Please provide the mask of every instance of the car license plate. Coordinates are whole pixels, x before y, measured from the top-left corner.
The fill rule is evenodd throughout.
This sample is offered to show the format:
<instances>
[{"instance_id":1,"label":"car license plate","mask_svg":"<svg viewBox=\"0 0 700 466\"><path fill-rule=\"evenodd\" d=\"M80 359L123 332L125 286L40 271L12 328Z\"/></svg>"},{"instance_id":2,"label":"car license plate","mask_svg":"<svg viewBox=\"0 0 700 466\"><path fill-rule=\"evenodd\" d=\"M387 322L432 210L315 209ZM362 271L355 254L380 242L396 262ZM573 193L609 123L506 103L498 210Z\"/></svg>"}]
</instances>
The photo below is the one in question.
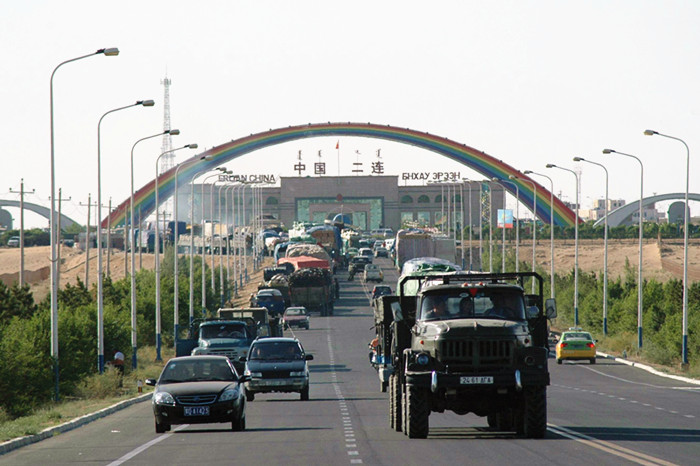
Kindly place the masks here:
<instances>
[{"instance_id":1,"label":"car license plate","mask_svg":"<svg viewBox=\"0 0 700 466\"><path fill-rule=\"evenodd\" d=\"M197 406L195 407L184 407L184 416L206 416L210 415L209 406Z\"/></svg>"},{"instance_id":2,"label":"car license plate","mask_svg":"<svg viewBox=\"0 0 700 466\"><path fill-rule=\"evenodd\" d=\"M493 384L493 376L473 376L471 377L460 377L460 384Z\"/></svg>"}]
</instances>

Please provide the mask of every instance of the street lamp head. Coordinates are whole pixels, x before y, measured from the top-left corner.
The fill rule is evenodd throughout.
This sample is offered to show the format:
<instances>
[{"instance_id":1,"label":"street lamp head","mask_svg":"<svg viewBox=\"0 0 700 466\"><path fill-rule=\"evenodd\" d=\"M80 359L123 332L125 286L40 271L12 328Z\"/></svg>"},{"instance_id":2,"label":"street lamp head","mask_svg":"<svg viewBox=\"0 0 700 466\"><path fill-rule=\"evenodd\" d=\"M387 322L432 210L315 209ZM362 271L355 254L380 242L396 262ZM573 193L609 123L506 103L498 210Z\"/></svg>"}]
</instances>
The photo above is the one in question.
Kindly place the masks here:
<instances>
[{"instance_id":1,"label":"street lamp head","mask_svg":"<svg viewBox=\"0 0 700 466\"><path fill-rule=\"evenodd\" d=\"M602 153L605 154L615 153L617 151L610 149L603 149Z\"/></svg>"},{"instance_id":2,"label":"street lamp head","mask_svg":"<svg viewBox=\"0 0 700 466\"><path fill-rule=\"evenodd\" d=\"M580 157L574 157L573 160L573 161L577 162L584 161L586 160Z\"/></svg>"},{"instance_id":3,"label":"street lamp head","mask_svg":"<svg viewBox=\"0 0 700 466\"><path fill-rule=\"evenodd\" d=\"M194 143L190 144L189 144L184 147L186 147L192 149L196 149L198 148L198 144Z\"/></svg>"},{"instance_id":4,"label":"street lamp head","mask_svg":"<svg viewBox=\"0 0 700 466\"><path fill-rule=\"evenodd\" d=\"M514 180L519 179L517 176L513 175L509 175L509 177L507 177L511 180Z\"/></svg>"},{"instance_id":5,"label":"street lamp head","mask_svg":"<svg viewBox=\"0 0 700 466\"><path fill-rule=\"evenodd\" d=\"M553 164L548 164L547 163L546 168L556 168L557 166Z\"/></svg>"},{"instance_id":6,"label":"street lamp head","mask_svg":"<svg viewBox=\"0 0 700 466\"><path fill-rule=\"evenodd\" d=\"M214 169L216 170L221 171L226 173L227 169L226 167L218 167L216 168Z\"/></svg>"},{"instance_id":7,"label":"street lamp head","mask_svg":"<svg viewBox=\"0 0 700 466\"><path fill-rule=\"evenodd\" d=\"M531 174L534 173L533 171L529 170L525 170L523 173L527 175L527 174Z\"/></svg>"},{"instance_id":8,"label":"street lamp head","mask_svg":"<svg viewBox=\"0 0 700 466\"><path fill-rule=\"evenodd\" d=\"M167 130L163 133L165 134L174 135L178 135L180 134L180 130L178 129L170 129L172 130Z\"/></svg>"},{"instance_id":9,"label":"street lamp head","mask_svg":"<svg viewBox=\"0 0 700 466\"><path fill-rule=\"evenodd\" d=\"M200 157L200 160L204 160L209 161L213 159L213 157L210 153L209 155L205 155Z\"/></svg>"},{"instance_id":10,"label":"street lamp head","mask_svg":"<svg viewBox=\"0 0 700 466\"><path fill-rule=\"evenodd\" d=\"M116 48L109 48L101 49L96 52L96 54L103 54L106 56L115 56L119 55L119 49L115 47Z\"/></svg>"},{"instance_id":11,"label":"street lamp head","mask_svg":"<svg viewBox=\"0 0 700 466\"><path fill-rule=\"evenodd\" d=\"M136 105L141 105L145 107L150 107L154 106L154 101L152 100L141 100L143 101L138 101L137 100Z\"/></svg>"},{"instance_id":12,"label":"street lamp head","mask_svg":"<svg viewBox=\"0 0 700 466\"><path fill-rule=\"evenodd\" d=\"M491 180L491 181L495 182L499 182L501 181L500 179L496 177L492 177Z\"/></svg>"},{"instance_id":13,"label":"street lamp head","mask_svg":"<svg viewBox=\"0 0 700 466\"><path fill-rule=\"evenodd\" d=\"M659 134L658 132L653 130L648 129L644 131L644 135L648 135L649 136L657 134Z\"/></svg>"}]
</instances>

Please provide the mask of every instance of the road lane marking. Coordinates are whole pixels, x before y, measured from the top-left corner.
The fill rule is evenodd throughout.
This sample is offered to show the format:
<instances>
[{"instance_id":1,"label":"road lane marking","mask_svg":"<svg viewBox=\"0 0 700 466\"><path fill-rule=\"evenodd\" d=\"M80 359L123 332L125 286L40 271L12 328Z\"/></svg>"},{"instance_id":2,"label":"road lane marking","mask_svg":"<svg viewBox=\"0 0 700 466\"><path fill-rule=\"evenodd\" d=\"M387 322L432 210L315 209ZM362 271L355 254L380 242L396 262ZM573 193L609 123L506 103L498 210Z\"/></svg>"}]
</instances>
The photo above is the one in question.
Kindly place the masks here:
<instances>
[{"instance_id":1,"label":"road lane marking","mask_svg":"<svg viewBox=\"0 0 700 466\"><path fill-rule=\"evenodd\" d=\"M117 466L122 464L154 445L172 436L174 432L182 430L189 426L188 424L185 424L173 429L172 433L163 434L144 444L140 446L116 460L108 464L108 466Z\"/></svg>"},{"instance_id":2,"label":"road lane marking","mask_svg":"<svg viewBox=\"0 0 700 466\"><path fill-rule=\"evenodd\" d=\"M676 464L649 455L622 447L613 443L597 439L593 437L559 426L548 423L548 430L556 434L594 448L628 460L638 464L656 466L656 465L673 466Z\"/></svg>"}]
</instances>

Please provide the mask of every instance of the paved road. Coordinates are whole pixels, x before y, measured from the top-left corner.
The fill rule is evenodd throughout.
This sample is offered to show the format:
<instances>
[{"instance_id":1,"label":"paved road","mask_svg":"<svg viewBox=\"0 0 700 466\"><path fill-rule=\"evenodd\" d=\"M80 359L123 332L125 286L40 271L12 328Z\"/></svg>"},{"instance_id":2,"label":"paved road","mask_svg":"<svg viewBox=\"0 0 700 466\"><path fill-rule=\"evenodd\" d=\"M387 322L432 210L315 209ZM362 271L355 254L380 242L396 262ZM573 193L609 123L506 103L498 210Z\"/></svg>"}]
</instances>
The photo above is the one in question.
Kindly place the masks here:
<instances>
[{"instance_id":1,"label":"paved road","mask_svg":"<svg viewBox=\"0 0 700 466\"><path fill-rule=\"evenodd\" d=\"M246 432L232 432L223 424L176 427L168 434L155 435L150 403L141 403L91 424L0 457L0 465L119 464L316 464L468 464L697 464L700 457L700 389L601 358L596 365L581 363L550 364L552 384L548 391L549 429L544 440L529 440L487 430L485 418L432 413L429 439L412 440L388 428L388 395L380 392L376 374L368 363L367 342L373 337L372 316L366 296L372 285L341 281L341 301L334 317L312 317L311 329L294 331L309 352L313 353L310 401L301 403L297 394L261 394L248 405ZM396 276L384 258L377 261L387 268L387 283L395 286Z\"/></svg>"}]
</instances>

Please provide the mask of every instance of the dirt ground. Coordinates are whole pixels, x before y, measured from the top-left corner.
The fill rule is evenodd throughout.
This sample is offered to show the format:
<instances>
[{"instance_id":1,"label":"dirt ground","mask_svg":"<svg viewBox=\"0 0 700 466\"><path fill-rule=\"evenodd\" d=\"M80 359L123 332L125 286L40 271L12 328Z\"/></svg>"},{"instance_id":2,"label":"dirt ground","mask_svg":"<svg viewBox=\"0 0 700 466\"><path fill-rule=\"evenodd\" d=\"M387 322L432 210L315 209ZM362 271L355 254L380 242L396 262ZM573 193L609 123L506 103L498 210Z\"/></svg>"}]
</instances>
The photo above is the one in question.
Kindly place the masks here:
<instances>
[{"instance_id":1,"label":"dirt ground","mask_svg":"<svg viewBox=\"0 0 700 466\"><path fill-rule=\"evenodd\" d=\"M655 240L644 241L643 254L643 275L664 282L672 278L682 278L683 254L683 240L664 241L660 244ZM47 277L33 281L28 279L37 302L42 299L49 293L50 281L47 274L50 261L50 246L25 248L25 274L30 275L30 272L43 271L33 275ZM625 273L625 261L636 272L638 265L638 240L610 240L608 246L608 265L610 277L615 277ZM85 282L85 252L75 248L62 247L61 252L61 268L60 285L67 283L76 283L78 277ZM602 273L604 249L602 240L580 240L579 245L579 268L584 271L593 271ZM16 248L0 248L0 279L8 284L18 280L18 273L20 266L20 250ZM555 268L558 273L574 269L574 240L563 241L555 240ZM689 278L693 281L700 280L700 240L693 240L689 247ZM117 280L125 276L125 255L123 251L113 251L110 260L110 275ZM536 242L536 261L548 270L550 263L550 243L548 239ZM520 259L529 263L532 256L532 242L521 242L519 249ZM97 263L96 250L90 250L90 259L89 284L93 284L97 274ZM154 254L142 254L140 261L137 253L136 258L137 271L141 263L143 267L152 269L154 265ZM251 279L251 286L256 285L259 279L260 272ZM102 268L107 269L107 253L105 249ZM265 266L272 265L272 259L267 257ZM514 244L507 243L506 247L514 247ZM474 247L478 249L478 243L474 240ZM500 244L495 244L493 248L501 248Z\"/></svg>"}]
</instances>

